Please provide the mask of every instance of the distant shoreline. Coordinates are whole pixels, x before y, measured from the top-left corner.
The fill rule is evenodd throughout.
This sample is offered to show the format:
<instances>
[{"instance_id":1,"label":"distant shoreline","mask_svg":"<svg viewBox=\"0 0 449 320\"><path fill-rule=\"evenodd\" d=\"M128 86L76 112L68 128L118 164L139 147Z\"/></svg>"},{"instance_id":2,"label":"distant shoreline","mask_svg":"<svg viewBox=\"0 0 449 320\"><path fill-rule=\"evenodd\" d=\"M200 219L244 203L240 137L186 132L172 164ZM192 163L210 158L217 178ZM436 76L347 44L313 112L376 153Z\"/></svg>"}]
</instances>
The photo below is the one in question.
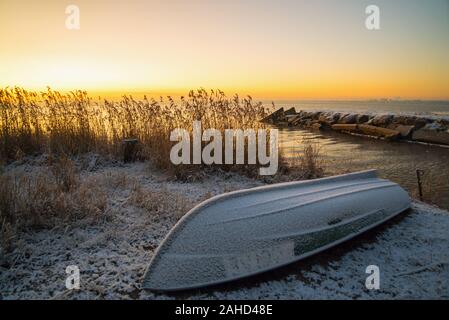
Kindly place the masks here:
<instances>
[{"instance_id":1,"label":"distant shoreline","mask_svg":"<svg viewBox=\"0 0 449 320\"><path fill-rule=\"evenodd\" d=\"M449 101L443 100L390 100L386 101L378 100L274 100L274 109L271 102L263 100L263 104L271 111L277 110L282 107L286 110L294 107L299 110L330 112L352 112L376 114L380 113L384 113L406 115L418 115L434 117L449 117Z\"/></svg>"}]
</instances>

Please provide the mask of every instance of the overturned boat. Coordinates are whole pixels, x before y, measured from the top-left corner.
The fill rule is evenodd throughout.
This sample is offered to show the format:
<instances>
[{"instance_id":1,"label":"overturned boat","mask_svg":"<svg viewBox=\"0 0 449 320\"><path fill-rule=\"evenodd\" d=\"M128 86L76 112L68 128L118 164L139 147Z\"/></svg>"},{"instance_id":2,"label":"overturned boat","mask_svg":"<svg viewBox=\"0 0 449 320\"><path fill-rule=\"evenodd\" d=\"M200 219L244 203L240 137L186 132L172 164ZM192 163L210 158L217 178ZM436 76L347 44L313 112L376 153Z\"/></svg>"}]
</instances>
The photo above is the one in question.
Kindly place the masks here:
<instances>
[{"instance_id":1,"label":"overturned boat","mask_svg":"<svg viewBox=\"0 0 449 320\"><path fill-rule=\"evenodd\" d=\"M144 277L143 288L158 291L173 291L197 288L238 279L273 269L299 260L334 246L382 223L410 207L410 197L399 185L388 180L378 178L375 170L371 170L314 180L284 183L237 191L213 197L190 210L174 227L156 251Z\"/></svg>"}]
</instances>

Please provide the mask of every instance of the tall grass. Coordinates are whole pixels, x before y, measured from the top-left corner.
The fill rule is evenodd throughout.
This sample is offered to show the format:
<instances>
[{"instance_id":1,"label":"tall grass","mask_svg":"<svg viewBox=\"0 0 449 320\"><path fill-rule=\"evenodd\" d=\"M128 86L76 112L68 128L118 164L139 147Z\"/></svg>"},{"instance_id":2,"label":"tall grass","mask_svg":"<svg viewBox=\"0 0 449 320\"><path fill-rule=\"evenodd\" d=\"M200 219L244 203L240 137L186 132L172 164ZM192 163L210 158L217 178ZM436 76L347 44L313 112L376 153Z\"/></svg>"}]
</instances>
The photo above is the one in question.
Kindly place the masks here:
<instances>
[{"instance_id":1,"label":"tall grass","mask_svg":"<svg viewBox=\"0 0 449 320\"><path fill-rule=\"evenodd\" d=\"M313 179L322 177L324 173L325 164L319 143L313 142L308 139L303 139L303 154L300 158L300 166L305 174L303 178L308 179Z\"/></svg>"},{"instance_id":2,"label":"tall grass","mask_svg":"<svg viewBox=\"0 0 449 320\"><path fill-rule=\"evenodd\" d=\"M309 139L305 138L297 142L301 147L289 157L281 154L281 158L280 169L283 175L287 175L290 180L303 180L314 179L323 177L325 173L326 163L324 155L319 144Z\"/></svg>"},{"instance_id":3,"label":"tall grass","mask_svg":"<svg viewBox=\"0 0 449 320\"><path fill-rule=\"evenodd\" d=\"M9 247L16 228L27 227L41 228L54 226L63 221L69 222L86 217L96 218L101 216L106 210L107 200L105 189L94 176L81 181L79 173L75 171L73 163L69 160L59 160L46 167L42 167L33 172L8 172L0 175L0 249Z\"/></svg>"},{"instance_id":4,"label":"tall grass","mask_svg":"<svg viewBox=\"0 0 449 320\"><path fill-rule=\"evenodd\" d=\"M102 100L92 100L85 91L75 91L65 94L49 89L44 92L35 92L16 87L0 89L0 158L5 162L27 155L42 153L71 155L90 152L121 156L123 146L122 141L127 138L137 138L139 142L138 157L151 160L159 167L166 168L171 165L169 155L172 144L169 140L170 132L176 128L183 128L191 131L193 120L201 120L204 128L213 128L223 131L227 129L259 129L264 125L258 122L267 114L261 103L255 103L250 96L242 99L236 95L230 99L221 91L208 91L201 89L189 92L188 96L176 100L169 96L158 100L145 98L136 101L132 96L123 96L120 101Z\"/></svg>"}]
</instances>

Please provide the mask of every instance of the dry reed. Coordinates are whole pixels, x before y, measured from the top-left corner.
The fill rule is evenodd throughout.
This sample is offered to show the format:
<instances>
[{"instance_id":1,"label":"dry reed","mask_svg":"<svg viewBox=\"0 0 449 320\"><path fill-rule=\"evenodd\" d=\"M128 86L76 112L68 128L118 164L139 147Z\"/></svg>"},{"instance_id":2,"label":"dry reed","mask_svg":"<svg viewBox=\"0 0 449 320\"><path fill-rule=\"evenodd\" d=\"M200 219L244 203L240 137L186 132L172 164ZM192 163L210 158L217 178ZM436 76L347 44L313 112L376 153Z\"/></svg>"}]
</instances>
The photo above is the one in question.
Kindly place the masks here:
<instances>
[{"instance_id":1,"label":"dry reed","mask_svg":"<svg viewBox=\"0 0 449 320\"><path fill-rule=\"evenodd\" d=\"M112 155L120 157L123 151L123 139L134 138L139 140L138 158L151 160L160 168L172 168L169 155L173 143L169 142L170 132L176 128L183 128L192 131L193 120L200 120L204 128L215 128L222 132L226 129L258 129L263 127L259 120L267 114L261 103L254 103L250 96L242 99L236 95L230 99L220 90L209 92L203 89L192 91L187 96L176 100L169 96L158 101L145 97L141 100L136 100L131 96L124 96L118 101L103 100L93 101L85 91L74 91L67 94L62 94L49 88L47 91L38 93L16 87L0 89L0 159L7 162L28 155L43 153L68 156L90 152Z\"/></svg>"}]
</instances>

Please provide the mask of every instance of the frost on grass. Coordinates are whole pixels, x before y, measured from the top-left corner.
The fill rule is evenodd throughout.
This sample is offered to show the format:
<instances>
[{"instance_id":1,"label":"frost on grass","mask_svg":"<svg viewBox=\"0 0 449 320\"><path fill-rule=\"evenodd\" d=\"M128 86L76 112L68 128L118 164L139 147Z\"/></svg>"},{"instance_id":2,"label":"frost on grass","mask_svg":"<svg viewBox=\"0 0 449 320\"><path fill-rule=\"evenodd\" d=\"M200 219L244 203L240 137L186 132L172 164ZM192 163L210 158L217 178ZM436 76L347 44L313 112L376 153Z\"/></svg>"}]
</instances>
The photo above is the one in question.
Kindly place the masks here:
<instances>
[{"instance_id":1,"label":"frost on grass","mask_svg":"<svg viewBox=\"0 0 449 320\"><path fill-rule=\"evenodd\" d=\"M32 182L30 188L23 192L12 192L14 202L9 200L4 203L15 204L8 214L17 216L8 218L8 230L2 230L2 238L7 238L8 245L2 243L0 258L0 290L1 298L11 299L16 298L70 299L101 298L137 298L140 293L140 284L147 265L156 247L174 224L195 204L215 194L240 188L241 182L237 183L233 174L228 174L225 182L213 177L202 183L181 183L172 181L158 171L153 171L147 168L147 164L139 163L131 165L106 166L92 172L82 171L77 174L77 183L67 191L62 191L55 183L54 178L47 165L17 166L7 170L12 180L6 181L9 183L22 175ZM27 222L32 212L18 208L14 201L30 192L35 186L34 178L30 172L45 176L54 190L45 190L39 197L43 197L47 206L42 206L35 212L45 224L38 224ZM82 290L71 292L65 290L65 268L69 265L77 265L81 272ZM63 207L55 206L54 191L71 200ZM99 202L103 205L91 211L83 208ZM255 182L244 178L248 186L253 186ZM37 204L33 193L31 199L29 203ZM90 193L89 198L83 193Z\"/></svg>"},{"instance_id":2,"label":"frost on grass","mask_svg":"<svg viewBox=\"0 0 449 320\"><path fill-rule=\"evenodd\" d=\"M201 182L182 183L170 180L158 171L148 169L146 164L110 165L100 167L93 171L82 170L79 174L78 186L90 181L89 188L97 188L105 193L106 204L99 214L76 216L76 219L62 219L52 225L38 229L26 227L9 233L12 237L10 249L0 255L0 294L3 299L27 298L58 299L171 299L175 298L226 299L310 299L449 298L449 213L421 203L414 203L412 210L399 216L386 224L346 243L303 261L251 278L209 289L197 290L174 295L159 295L141 289L143 274L156 248L181 215L197 203L209 197L223 192L260 185L260 182L230 173L205 177ZM65 287L65 268L69 265L78 265L81 273L81 290L68 292ZM373 264L380 266L380 290L370 291L365 288L366 267ZM37 167L19 166L13 170L39 172Z\"/></svg>"}]
</instances>

